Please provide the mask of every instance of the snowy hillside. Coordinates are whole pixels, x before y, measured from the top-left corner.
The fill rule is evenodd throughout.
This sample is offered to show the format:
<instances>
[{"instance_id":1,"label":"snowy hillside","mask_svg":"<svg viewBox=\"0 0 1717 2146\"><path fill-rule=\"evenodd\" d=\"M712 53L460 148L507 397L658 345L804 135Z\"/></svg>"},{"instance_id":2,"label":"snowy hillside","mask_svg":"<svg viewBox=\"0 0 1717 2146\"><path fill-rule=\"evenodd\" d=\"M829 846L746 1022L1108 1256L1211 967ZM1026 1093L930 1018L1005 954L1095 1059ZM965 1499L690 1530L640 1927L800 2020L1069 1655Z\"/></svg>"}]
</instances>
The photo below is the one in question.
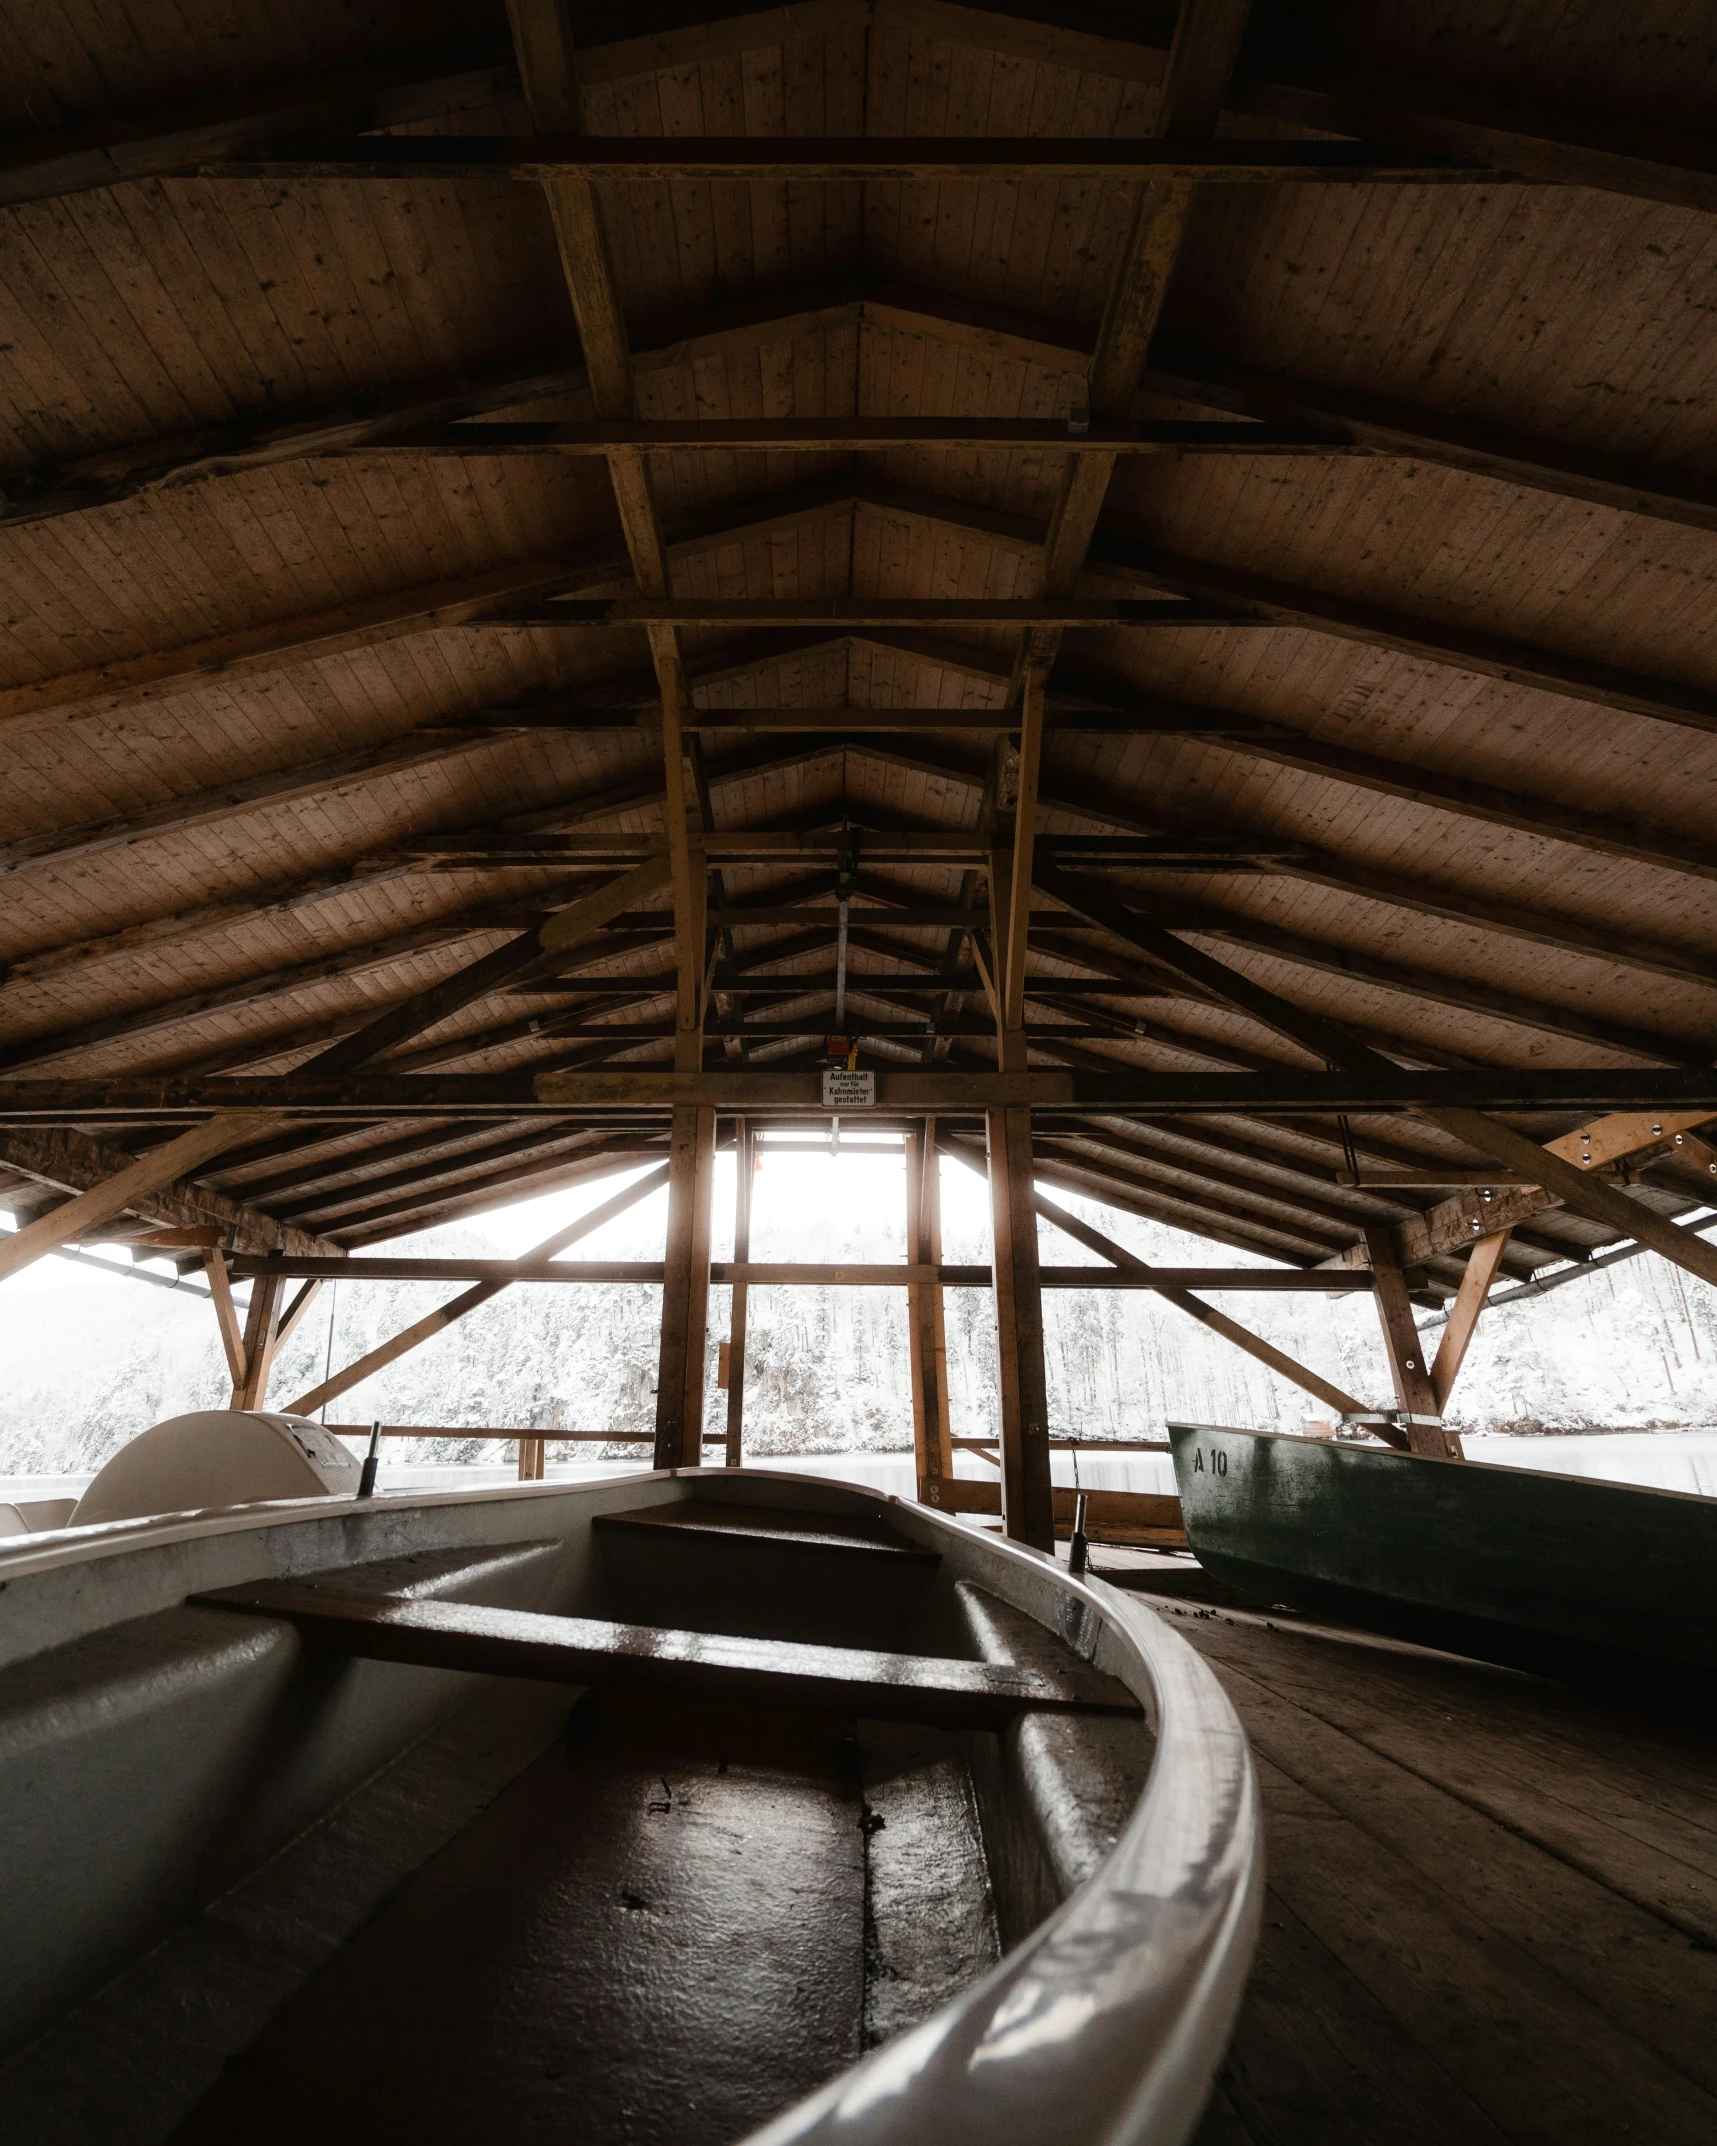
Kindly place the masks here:
<instances>
[{"instance_id":1,"label":"snowy hillside","mask_svg":"<svg viewBox=\"0 0 1717 2146\"><path fill-rule=\"evenodd\" d=\"M225 1405L229 1389L208 1301L47 1260L0 1291L0 1474L90 1470L149 1422L192 1407ZM1661 1428L1717 1423L1717 1293L1645 1257L1539 1300L1488 1315L1465 1370L1453 1419L1464 1429ZM652 1425L659 1293L655 1288L517 1286L335 1403L334 1420L565 1427L637 1434ZM1166 1417L1288 1427L1317 1406L1150 1294L1101 1290L1046 1295L1052 1429L1092 1436L1159 1436ZM752 1290L746 1449L753 1454L899 1449L911 1443L905 1293L893 1290ZM832 1205L816 1179L783 1160L772 1206L760 1187L757 1259L901 1259L897 1161L851 1164L883 1180L885 1196ZM1222 1302L1231 1314L1356 1394L1386 1403L1389 1383L1370 1305L1361 1299L1234 1293ZM317 1382L327 1361L342 1365L457 1292L453 1285L351 1284L324 1293L281 1357L269 1393L278 1407ZM985 1291L948 1292L949 1373L957 1433L994 1430L993 1312ZM399 1250L515 1257L542 1230L502 1218L401 1243ZM1161 1263L1209 1263L1210 1246L1109 1211L1068 1201L1129 1248ZM664 1200L659 1194L568 1256L660 1258ZM981 1186L950 1170L947 1259L988 1260ZM727 1291L713 1292L709 1425L725 1422L725 1397L714 1389L713 1344L728 1331ZM439 1443L389 1454L399 1460L477 1458L478 1448ZM1091 1256L1045 1226L1044 1257L1065 1265ZM538 1209L549 1225L605 1196L607 1187Z\"/></svg>"}]
</instances>

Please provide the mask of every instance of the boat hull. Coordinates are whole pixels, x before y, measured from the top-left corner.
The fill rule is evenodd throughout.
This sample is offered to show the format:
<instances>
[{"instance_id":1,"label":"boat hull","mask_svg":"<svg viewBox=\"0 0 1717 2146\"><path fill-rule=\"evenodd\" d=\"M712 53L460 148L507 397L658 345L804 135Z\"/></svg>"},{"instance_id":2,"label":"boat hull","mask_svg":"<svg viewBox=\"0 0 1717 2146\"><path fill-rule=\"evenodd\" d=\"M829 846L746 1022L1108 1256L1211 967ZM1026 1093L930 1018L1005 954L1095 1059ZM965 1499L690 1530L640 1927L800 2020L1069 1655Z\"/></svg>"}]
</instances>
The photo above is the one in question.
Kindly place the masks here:
<instances>
[{"instance_id":1,"label":"boat hull","mask_svg":"<svg viewBox=\"0 0 1717 2146\"><path fill-rule=\"evenodd\" d=\"M1717 1503L1697 1497L1486 1465L1453 1463L1335 1442L1225 1427L1169 1425L1189 1543L1210 1574L1254 1597L1430 1645L1551 1674L1650 1662L1717 1669Z\"/></svg>"},{"instance_id":2,"label":"boat hull","mask_svg":"<svg viewBox=\"0 0 1717 2146\"><path fill-rule=\"evenodd\" d=\"M0 2079L11 2130L51 2146L153 2146L158 2139L301 2139L335 2098L353 2135L474 2138L563 2139L685 2146L928 2146L980 2136L991 2146L1184 2146L1236 2015L1263 1893L1256 1784L1238 1719L1207 1665L1145 1608L983 1531L846 1486L735 1468L442 1495L306 1500L61 1532L1 1550L0 1689ZM960 1693L1006 1699L969 1719Z\"/></svg>"}]
</instances>

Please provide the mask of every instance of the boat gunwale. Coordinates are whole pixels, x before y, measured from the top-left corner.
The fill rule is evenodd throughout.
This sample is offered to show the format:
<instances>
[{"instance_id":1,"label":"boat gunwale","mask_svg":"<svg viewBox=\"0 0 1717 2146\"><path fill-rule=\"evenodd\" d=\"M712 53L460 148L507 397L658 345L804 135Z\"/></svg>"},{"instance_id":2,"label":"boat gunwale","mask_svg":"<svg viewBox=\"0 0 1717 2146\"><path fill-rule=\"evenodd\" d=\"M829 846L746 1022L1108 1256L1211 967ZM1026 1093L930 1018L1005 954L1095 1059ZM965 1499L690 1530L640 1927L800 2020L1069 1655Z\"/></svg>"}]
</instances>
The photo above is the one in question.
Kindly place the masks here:
<instances>
[{"instance_id":1,"label":"boat gunwale","mask_svg":"<svg viewBox=\"0 0 1717 2146\"><path fill-rule=\"evenodd\" d=\"M1717 1499L1700 1493L1561 1472L1466 1456L1459 1458L1413 1453L1383 1444L1371 1444L1235 1425L1170 1421L1165 1426L1172 1438L1174 1433L1231 1435L1319 1450L1347 1458L1424 1464L1432 1467L1464 1469L1597 1493L1619 1492L1703 1506L1717 1505Z\"/></svg>"}]
</instances>

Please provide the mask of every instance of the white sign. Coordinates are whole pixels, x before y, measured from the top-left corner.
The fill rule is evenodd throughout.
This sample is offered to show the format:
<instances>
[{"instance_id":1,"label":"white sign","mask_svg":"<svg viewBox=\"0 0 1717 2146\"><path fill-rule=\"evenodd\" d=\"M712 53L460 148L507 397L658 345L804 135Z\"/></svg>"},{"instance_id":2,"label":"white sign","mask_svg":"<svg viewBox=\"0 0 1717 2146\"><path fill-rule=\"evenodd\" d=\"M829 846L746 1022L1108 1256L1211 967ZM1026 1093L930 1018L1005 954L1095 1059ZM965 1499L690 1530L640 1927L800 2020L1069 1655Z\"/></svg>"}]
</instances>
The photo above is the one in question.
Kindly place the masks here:
<instances>
[{"instance_id":1,"label":"white sign","mask_svg":"<svg viewBox=\"0 0 1717 2146\"><path fill-rule=\"evenodd\" d=\"M874 1071L861 1071L839 1068L824 1071L822 1075L822 1101L824 1106L840 1111L874 1108L876 1104L876 1076Z\"/></svg>"}]
</instances>

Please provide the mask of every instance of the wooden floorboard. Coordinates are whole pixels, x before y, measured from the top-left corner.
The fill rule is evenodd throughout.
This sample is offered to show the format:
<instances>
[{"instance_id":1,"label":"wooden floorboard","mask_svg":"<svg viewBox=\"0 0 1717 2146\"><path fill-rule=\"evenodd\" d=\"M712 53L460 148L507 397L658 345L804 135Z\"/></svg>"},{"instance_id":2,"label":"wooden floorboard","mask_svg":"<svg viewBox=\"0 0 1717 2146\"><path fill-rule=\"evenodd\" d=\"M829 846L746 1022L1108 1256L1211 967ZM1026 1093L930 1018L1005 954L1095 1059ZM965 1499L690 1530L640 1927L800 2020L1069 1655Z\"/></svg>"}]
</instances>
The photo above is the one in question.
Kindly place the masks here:
<instances>
[{"instance_id":1,"label":"wooden floorboard","mask_svg":"<svg viewBox=\"0 0 1717 2146\"><path fill-rule=\"evenodd\" d=\"M1401 1657L1381 1656L1371 1668L1351 1647L1326 1647L1314 1663L1289 1647L1271 1652L1268 1634L1245 1660L1269 1659L1272 1687L1401 1768L1421 1774L1451 1797L1458 1798L1696 1938L1717 1935L1717 1794L1717 1756L1706 1737L1689 1728L1676 1779L1667 1780L1639 1745L1663 1742L1649 1716L1639 1723L1639 1740L1625 1740L1601 1703L1527 1680L1477 1668L1458 1669L1429 1658L1403 1669ZM1708 1768L1703 1798L1688 1762L1702 1758Z\"/></svg>"},{"instance_id":2,"label":"wooden floorboard","mask_svg":"<svg viewBox=\"0 0 1717 2146\"><path fill-rule=\"evenodd\" d=\"M1154 1602L1222 1677L1254 1744L1265 1803L1269 1888L1259 1960L1198 2146L1324 2146L1390 2139L1426 2146L1505 2140L1512 2146L1596 2146L1629 2136L1687 2146L1717 2138L1717 1893L1706 1880L1717 1813L1717 1739L1665 1713L1358 1635L1181 1597Z\"/></svg>"}]
</instances>

